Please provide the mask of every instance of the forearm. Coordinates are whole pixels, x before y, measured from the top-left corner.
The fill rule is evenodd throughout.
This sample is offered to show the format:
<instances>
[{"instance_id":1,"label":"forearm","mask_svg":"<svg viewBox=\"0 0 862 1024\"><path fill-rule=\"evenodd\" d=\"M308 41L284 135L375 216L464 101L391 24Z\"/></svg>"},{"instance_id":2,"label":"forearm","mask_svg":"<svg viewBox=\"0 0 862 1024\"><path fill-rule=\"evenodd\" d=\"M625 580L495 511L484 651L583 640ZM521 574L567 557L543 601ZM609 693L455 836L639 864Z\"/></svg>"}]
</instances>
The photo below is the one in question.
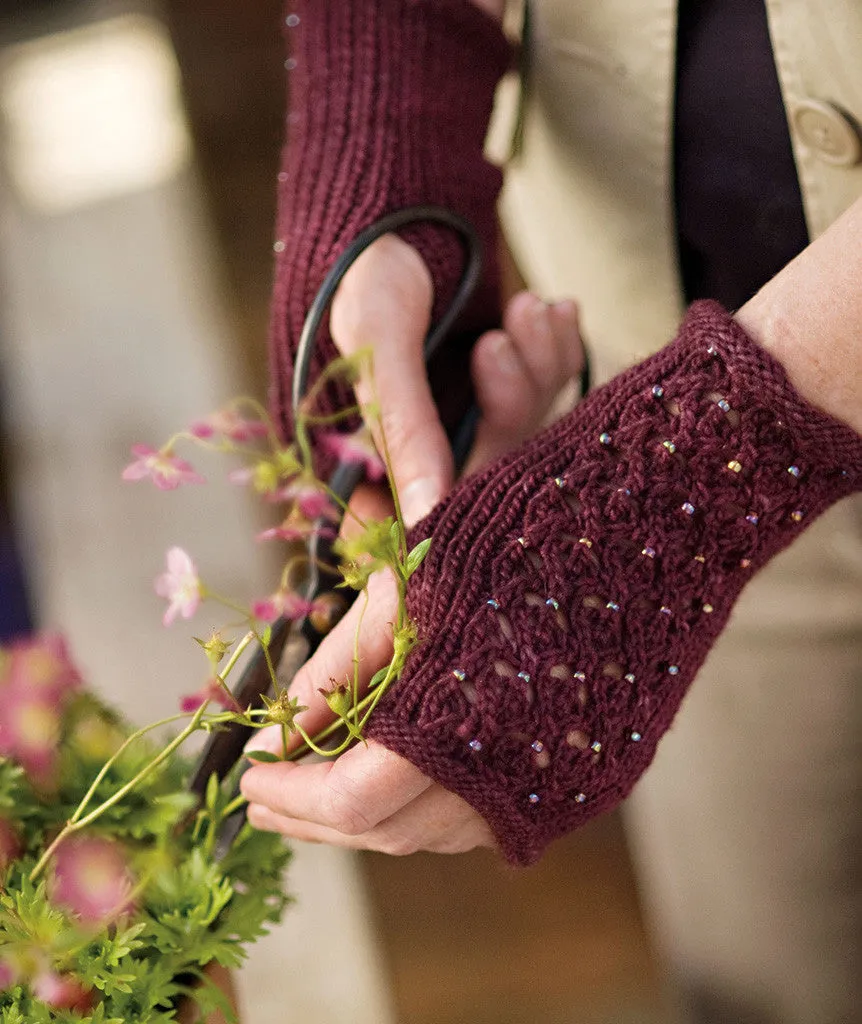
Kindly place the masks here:
<instances>
[{"instance_id":1,"label":"forearm","mask_svg":"<svg viewBox=\"0 0 862 1024\"><path fill-rule=\"evenodd\" d=\"M862 202L861 198L819 238L812 243L736 314L736 318L748 332L782 364L790 380L805 399L862 433Z\"/></svg>"}]
</instances>

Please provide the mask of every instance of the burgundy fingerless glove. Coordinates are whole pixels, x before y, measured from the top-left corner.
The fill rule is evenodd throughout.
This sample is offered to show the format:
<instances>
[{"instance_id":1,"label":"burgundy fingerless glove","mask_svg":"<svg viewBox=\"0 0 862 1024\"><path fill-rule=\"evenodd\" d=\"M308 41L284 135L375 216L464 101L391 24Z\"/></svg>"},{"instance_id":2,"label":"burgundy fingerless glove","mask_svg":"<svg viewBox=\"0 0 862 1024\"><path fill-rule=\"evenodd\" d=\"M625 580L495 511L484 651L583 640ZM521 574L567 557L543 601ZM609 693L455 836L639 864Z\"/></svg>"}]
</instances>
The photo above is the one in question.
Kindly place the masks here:
<instances>
[{"instance_id":1,"label":"burgundy fingerless glove","mask_svg":"<svg viewBox=\"0 0 862 1024\"><path fill-rule=\"evenodd\" d=\"M383 214L415 204L440 204L470 220L484 244L485 277L460 325L466 336L500 323L495 204L501 183L501 173L485 161L482 151L497 82L508 66L511 52L498 24L466 0L291 0L285 20L289 51L287 137L280 174L270 353L273 410L286 435L291 434L290 386L294 354L306 313L330 266L355 237ZM464 263L461 243L449 229L422 224L403 233L425 258L435 284L435 311L439 313L452 296ZM345 387L331 387L316 407L320 411L346 407L353 402ZM337 354L330 339L318 340L311 380Z\"/></svg>"},{"instance_id":2,"label":"burgundy fingerless glove","mask_svg":"<svg viewBox=\"0 0 862 1024\"><path fill-rule=\"evenodd\" d=\"M412 543L432 535L430 554L410 585L409 607L422 641L370 722L368 733L469 802L489 822L505 855L515 863L533 863L550 841L623 800L646 767L746 582L831 504L862 487L862 437L800 399L777 364L715 302L696 303L670 346L593 393L564 420L510 456L463 483L413 532Z\"/></svg>"}]
</instances>

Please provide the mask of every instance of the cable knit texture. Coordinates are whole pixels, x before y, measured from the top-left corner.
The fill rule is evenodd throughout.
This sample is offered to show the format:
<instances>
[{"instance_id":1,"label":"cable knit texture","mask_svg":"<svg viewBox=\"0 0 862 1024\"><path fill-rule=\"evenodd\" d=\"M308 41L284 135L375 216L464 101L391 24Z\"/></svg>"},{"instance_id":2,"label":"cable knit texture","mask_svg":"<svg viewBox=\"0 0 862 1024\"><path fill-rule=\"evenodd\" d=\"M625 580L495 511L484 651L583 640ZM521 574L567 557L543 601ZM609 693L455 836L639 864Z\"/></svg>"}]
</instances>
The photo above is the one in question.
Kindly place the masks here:
<instances>
[{"instance_id":1,"label":"cable knit texture","mask_svg":"<svg viewBox=\"0 0 862 1024\"><path fill-rule=\"evenodd\" d=\"M485 161L482 150L497 82L509 64L510 49L496 22L464 0L293 0L285 15L289 101L287 138L279 178L279 196L270 349L273 410L286 435L291 433L290 387L293 359L305 315L331 264L357 235L383 214L416 204L436 203L463 215L475 226L485 246L485 277L462 321L463 333L471 337L500 321L496 246L495 202L501 183L500 172ZM409 229L404 236L422 253L434 280L436 312L449 302L464 264L461 243L449 230L429 225ZM332 387L316 408L320 411L347 406L351 400L344 387ZM317 343L312 379L336 353L330 338L324 337Z\"/></svg>"},{"instance_id":2,"label":"cable knit texture","mask_svg":"<svg viewBox=\"0 0 862 1024\"><path fill-rule=\"evenodd\" d=\"M533 863L550 841L622 801L647 766L746 581L832 503L862 487L862 438L799 398L779 366L714 302L693 305L674 342L588 397L568 417L520 450L463 483L413 532L412 543L432 535L430 554L410 585L408 604L422 639L398 684L387 694L370 723L369 733L471 804L489 822L506 856L515 863Z\"/></svg>"}]
</instances>

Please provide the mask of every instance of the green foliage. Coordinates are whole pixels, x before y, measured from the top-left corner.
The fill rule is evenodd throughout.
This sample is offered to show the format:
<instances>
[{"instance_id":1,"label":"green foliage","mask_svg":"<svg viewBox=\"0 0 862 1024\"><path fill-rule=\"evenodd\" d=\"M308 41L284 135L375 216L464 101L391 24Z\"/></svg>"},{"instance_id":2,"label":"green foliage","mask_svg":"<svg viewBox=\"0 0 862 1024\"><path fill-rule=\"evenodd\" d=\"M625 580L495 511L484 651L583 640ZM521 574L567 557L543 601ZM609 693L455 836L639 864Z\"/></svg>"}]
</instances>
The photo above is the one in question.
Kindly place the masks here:
<instances>
[{"instance_id":1,"label":"green foliage","mask_svg":"<svg viewBox=\"0 0 862 1024\"><path fill-rule=\"evenodd\" d=\"M243 962L246 946L266 933L269 925L279 920L288 901L283 890L283 873L290 856L280 837L244 827L223 860L216 859L215 850L220 824L237 809L233 776L220 784L214 776L193 824L187 820L194 803L187 790L190 767L176 756L94 824L92 830L126 844L140 881L135 893L135 909L104 930L85 932L51 901L50 869L35 885L28 877L46 840L61 828L89 788L98 769L65 751L59 790L49 796L33 791L20 769L9 761L0 760L0 813L15 823L29 851L11 866L4 891L0 891L0 964L11 965L24 980L0 992L0 1024L168 1024L176 1020L178 1001L186 995L194 999L202 1016L217 1007L231 1020L226 998L203 974L208 963L234 968ZM35 998L25 979L43 970L76 977L96 998L92 1011L83 1014L50 1008ZM141 742L120 757L99 786L92 806L114 793L153 758L154 749ZM87 696L71 715L70 722L91 721L96 708L101 723L116 729L116 719Z\"/></svg>"}]
</instances>

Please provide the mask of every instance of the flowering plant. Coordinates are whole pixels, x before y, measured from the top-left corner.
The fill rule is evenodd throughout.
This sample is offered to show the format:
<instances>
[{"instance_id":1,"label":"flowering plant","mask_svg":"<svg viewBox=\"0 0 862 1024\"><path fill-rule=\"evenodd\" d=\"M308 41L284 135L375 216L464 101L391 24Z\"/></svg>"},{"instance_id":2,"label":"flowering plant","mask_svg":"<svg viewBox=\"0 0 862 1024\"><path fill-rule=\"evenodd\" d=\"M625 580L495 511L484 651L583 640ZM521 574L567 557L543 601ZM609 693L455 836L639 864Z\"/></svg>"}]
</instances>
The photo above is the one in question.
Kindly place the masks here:
<instances>
[{"instance_id":1,"label":"flowering plant","mask_svg":"<svg viewBox=\"0 0 862 1024\"><path fill-rule=\"evenodd\" d=\"M222 823L242 806L234 771L221 782L213 775L200 806L188 787L192 769L179 750L196 731L214 732L236 724L251 730L279 726L285 759L310 751L333 757L358 740L379 698L399 675L416 637L405 610L406 582L424 558L428 543L410 551L394 485L392 515L382 522L360 521L339 494L315 476L310 431L323 429L317 446L342 462L358 463L369 480L393 479L384 436L380 435L381 460L368 434L330 432L358 409L316 417L314 399L334 374L357 375L365 354L328 366L298 412L295 443L283 444L262 408L247 399L234 402L156 448L137 444L123 478L130 481L148 480L164 491L205 480L175 449L183 442L240 458L230 477L279 509L279 522L258 537L288 543L276 588L247 607L210 589L187 552L173 547L154 587L167 602L164 625L192 617L205 600L222 606L232 619L205 639L196 638L208 665L202 686L182 699L178 714L134 731L83 686L60 638L50 636L21 641L0 652L0 1024L84 1021L100 1024L174 1021L181 997L192 997L203 1016L216 1007L235 1020L228 1001L206 974L207 965L238 966L245 945L259 938L287 904L280 875L289 855L278 838L244 826L223 857L217 842ZM280 686L269 648L274 620L308 618L321 635L334 624L346 603L331 593L311 599L299 588L319 548L296 543L322 539L341 566L323 564L326 571L361 592L373 572L387 568L396 578L400 599L393 631L393 659L362 692L357 669L324 693L335 721L317 737L308 735L296 717L303 708ZM263 650L272 695L261 694L262 706L239 707L228 684L231 676L255 646ZM350 539L334 538L341 514L353 519ZM270 751L251 751L256 760L273 760ZM156 742L168 726L178 731Z\"/></svg>"}]
</instances>

